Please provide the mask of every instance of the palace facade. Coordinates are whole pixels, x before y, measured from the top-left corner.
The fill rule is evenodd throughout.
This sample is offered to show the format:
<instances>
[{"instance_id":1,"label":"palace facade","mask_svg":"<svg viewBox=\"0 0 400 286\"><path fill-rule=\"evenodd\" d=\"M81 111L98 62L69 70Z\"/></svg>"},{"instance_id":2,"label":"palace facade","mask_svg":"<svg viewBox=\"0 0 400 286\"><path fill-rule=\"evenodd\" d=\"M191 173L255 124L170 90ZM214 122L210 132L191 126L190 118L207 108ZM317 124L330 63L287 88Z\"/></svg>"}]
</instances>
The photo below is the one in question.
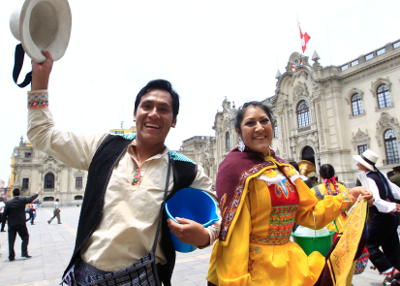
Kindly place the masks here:
<instances>
[{"instance_id":1,"label":"palace facade","mask_svg":"<svg viewBox=\"0 0 400 286\"><path fill-rule=\"evenodd\" d=\"M319 62L319 55L315 51L312 58L313 63L309 63L309 58L297 52L291 53L283 75L278 70L275 94L271 97L265 99L265 103L271 107L273 112L274 137L272 147L278 156L288 161L308 160L317 166L327 163L333 165L339 180L343 180L348 187L354 186L357 172L356 163L352 156L361 153L367 149L371 149L379 155L377 166L382 172L388 172L395 166L400 165L398 138L400 138L400 126L397 118L400 113L400 40L397 40L341 65L323 67ZM238 137L233 127L235 107L226 99L222 103L223 111L216 114L214 125L215 137L194 137L184 141L180 152L186 154L199 164L206 167L214 182L219 163L223 160L228 152L237 145ZM210 143L205 145L204 140Z\"/></svg>"},{"instance_id":2,"label":"palace facade","mask_svg":"<svg viewBox=\"0 0 400 286\"><path fill-rule=\"evenodd\" d=\"M23 140L22 136L19 145L14 148L11 160L11 190L18 187L21 191L21 196L29 197L40 190L39 199L43 206L52 206L56 198L60 199L60 205L76 206L80 206L83 198L87 177L87 171L74 169L45 153L34 148L31 143ZM129 129L116 129L110 130L110 133L120 135L128 133L136 132L136 127L134 126Z\"/></svg>"}]
</instances>

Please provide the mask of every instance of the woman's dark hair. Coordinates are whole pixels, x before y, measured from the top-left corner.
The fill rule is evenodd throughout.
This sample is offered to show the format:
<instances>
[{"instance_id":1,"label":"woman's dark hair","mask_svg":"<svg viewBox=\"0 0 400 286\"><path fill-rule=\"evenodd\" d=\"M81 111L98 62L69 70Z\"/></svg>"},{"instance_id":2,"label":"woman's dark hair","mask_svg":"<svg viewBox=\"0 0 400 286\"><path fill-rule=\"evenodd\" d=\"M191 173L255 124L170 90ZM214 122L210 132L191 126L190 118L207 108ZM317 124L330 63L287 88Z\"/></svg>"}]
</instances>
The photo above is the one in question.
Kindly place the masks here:
<instances>
[{"instance_id":1,"label":"woman's dark hair","mask_svg":"<svg viewBox=\"0 0 400 286\"><path fill-rule=\"evenodd\" d=\"M273 115L271 109L267 106L261 102L255 101L251 101L253 102L248 102L244 104L237 110L235 117L234 127L239 130L239 131L241 135L241 123L243 120L244 115L248 107L260 107L266 113L272 123L273 121Z\"/></svg>"},{"instance_id":2,"label":"woman's dark hair","mask_svg":"<svg viewBox=\"0 0 400 286\"><path fill-rule=\"evenodd\" d=\"M332 165L328 164L323 164L320 168L320 175L325 179L330 179L334 177L335 175L335 171Z\"/></svg>"},{"instance_id":3,"label":"woman's dark hair","mask_svg":"<svg viewBox=\"0 0 400 286\"><path fill-rule=\"evenodd\" d=\"M179 96L175 90L173 89L171 84L169 81L161 79L157 79L149 82L140 90L136 97L135 103L134 114L136 114L136 111L143 95L144 95L148 92L153 89L159 89L164 90L170 93L172 100L173 115L173 119L175 119L179 112Z\"/></svg>"}]
</instances>

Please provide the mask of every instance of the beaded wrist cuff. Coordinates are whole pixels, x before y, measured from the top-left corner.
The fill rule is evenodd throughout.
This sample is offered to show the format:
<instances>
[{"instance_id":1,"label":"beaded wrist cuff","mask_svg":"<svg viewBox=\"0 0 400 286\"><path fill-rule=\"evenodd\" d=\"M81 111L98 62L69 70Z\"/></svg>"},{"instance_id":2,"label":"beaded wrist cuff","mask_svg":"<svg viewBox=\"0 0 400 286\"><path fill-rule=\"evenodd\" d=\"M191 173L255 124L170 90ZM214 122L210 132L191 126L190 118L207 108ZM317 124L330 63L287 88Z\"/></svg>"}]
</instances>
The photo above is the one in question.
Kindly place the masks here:
<instances>
[{"instance_id":1,"label":"beaded wrist cuff","mask_svg":"<svg viewBox=\"0 0 400 286\"><path fill-rule=\"evenodd\" d=\"M39 109L46 108L49 106L48 99L48 93L47 91L45 92L36 92L28 93L28 109Z\"/></svg>"}]
</instances>

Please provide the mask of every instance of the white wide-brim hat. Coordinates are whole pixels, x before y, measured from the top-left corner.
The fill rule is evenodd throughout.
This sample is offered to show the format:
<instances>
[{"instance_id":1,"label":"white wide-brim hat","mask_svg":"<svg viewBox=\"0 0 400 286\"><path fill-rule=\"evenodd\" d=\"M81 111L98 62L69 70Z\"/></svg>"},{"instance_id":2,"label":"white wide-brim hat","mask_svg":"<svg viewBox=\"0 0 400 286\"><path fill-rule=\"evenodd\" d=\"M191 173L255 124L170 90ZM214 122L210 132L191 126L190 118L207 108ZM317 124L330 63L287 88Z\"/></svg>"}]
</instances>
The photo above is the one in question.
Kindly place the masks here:
<instances>
[{"instance_id":1,"label":"white wide-brim hat","mask_svg":"<svg viewBox=\"0 0 400 286\"><path fill-rule=\"evenodd\" d=\"M372 171L376 170L375 169L375 165L379 158L379 156L374 152L370 150L366 150L360 155L354 155L353 158L354 159L368 169Z\"/></svg>"},{"instance_id":2,"label":"white wide-brim hat","mask_svg":"<svg viewBox=\"0 0 400 286\"><path fill-rule=\"evenodd\" d=\"M59 60L65 53L68 46L71 32L72 20L71 10L67 0L26 0L23 5L22 9L16 11L11 15L10 22L10 26L12 33L16 39L20 41L25 51L32 60L38 63L42 63L46 58L41 51L49 51L54 61Z\"/></svg>"}]
</instances>

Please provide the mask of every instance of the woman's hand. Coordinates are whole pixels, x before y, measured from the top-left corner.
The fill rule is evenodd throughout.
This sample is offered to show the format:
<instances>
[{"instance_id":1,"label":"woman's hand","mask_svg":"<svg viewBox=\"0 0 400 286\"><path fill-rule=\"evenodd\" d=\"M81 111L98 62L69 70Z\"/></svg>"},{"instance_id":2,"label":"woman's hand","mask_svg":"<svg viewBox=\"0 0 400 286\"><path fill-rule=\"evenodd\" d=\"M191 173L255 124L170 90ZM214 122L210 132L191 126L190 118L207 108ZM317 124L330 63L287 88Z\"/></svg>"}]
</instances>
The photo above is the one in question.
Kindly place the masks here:
<instances>
[{"instance_id":1,"label":"woman's hand","mask_svg":"<svg viewBox=\"0 0 400 286\"><path fill-rule=\"evenodd\" d=\"M375 200L372 193L369 189L362 187L355 187L351 189L349 189L349 194L353 202L356 203L358 198L359 198L359 195L361 195L361 199L363 199L367 200L369 206L372 206Z\"/></svg>"},{"instance_id":2,"label":"woman's hand","mask_svg":"<svg viewBox=\"0 0 400 286\"><path fill-rule=\"evenodd\" d=\"M32 61L32 90L35 90L48 89L48 85L49 79L53 64L53 60L51 55L50 53L46 51L42 51L43 55L47 58L46 59L43 63L39 64Z\"/></svg>"},{"instance_id":3,"label":"woman's hand","mask_svg":"<svg viewBox=\"0 0 400 286\"><path fill-rule=\"evenodd\" d=\"M167 221L172 233L181 241L184 243L200 247L208 245L210 242L210 238L209 233L206 228L202 225L192 220L181 218L176 217L175 219L180 223L175 223L172 219L168 219Z\"/></svg>"}]
</instances>

